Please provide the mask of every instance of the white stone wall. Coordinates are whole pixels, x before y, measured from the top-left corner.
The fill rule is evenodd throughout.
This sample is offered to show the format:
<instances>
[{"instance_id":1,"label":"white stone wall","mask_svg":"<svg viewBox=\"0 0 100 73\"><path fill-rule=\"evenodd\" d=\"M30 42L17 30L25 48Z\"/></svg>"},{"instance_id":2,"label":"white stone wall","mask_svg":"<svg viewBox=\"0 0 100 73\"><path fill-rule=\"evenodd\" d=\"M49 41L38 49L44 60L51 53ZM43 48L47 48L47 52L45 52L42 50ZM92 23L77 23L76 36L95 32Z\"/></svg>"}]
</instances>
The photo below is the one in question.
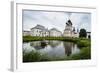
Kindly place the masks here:
<instances>
[{"instance_id":1,"label":"white stone wall","mask_svg":"<svg viewBox=\"0 0 100 73\"><path fill-rule=\"evenodd\" d=\"M49 32L48 31L44 31L39 29L32 29L31 32L31 36L38 36L42 37L49 36Z\"/></svg>"},{"instance_id":2,"label":"white stone wall","mask_svg":"<svg viewBox=\"0 0 100 73\"><path fill-rule=\"evenodd\" d=\"M72 33L72 26L66 26L63 34L64 37L72 37L73 36Z\"/></svg>"},{"instance_id":3,"label":"white stone wall","mask_svg":"<svg viewBox=\"0 0 100 73\"><path fill-rule=\"evenodd\" d=\"M58 31L54 30L50 30L50 36L54 37L58 37L62 36L62 33Z\"/></svg>"},{"instance_id":4,"label":"white stone wall","mask_svg":"<svg viewBox=\"0 0 100 73\"><path fill-rule=\"evenodd\" d=\"M90 34L91 37L91 33L87 33L87 39Z\"/></svg>"},{"instance_id":5,"label":"white stone wall","mask_svg":"<svg viewBox=\"0 0 100 73\"><path fill-rule=\"evenodd\" d=\"M63 36L66 37L72 37L72 32L70 31L64 31L64 32Z\"/></svg>"},{"instance_id":6,"label":"white stone wall","mask_svg":"<svg viewBox=\"0 0 100 73\"><path fill-rule=\"evenodd\" d=\"M31 35L30 32L31 31L23 31L23 36L27 36Z\"/></svg>"},{"instance_id":7,"label":"white stone wall","mask_svg":"<svg viewBox=\"0 0 100 73\"><path fill-rule=\"evenodd\" d=\"M40 31L42 30L36 29L32 29L31 32L31 36L40 36L41 35Z\"/></svg>"}]
</instances>

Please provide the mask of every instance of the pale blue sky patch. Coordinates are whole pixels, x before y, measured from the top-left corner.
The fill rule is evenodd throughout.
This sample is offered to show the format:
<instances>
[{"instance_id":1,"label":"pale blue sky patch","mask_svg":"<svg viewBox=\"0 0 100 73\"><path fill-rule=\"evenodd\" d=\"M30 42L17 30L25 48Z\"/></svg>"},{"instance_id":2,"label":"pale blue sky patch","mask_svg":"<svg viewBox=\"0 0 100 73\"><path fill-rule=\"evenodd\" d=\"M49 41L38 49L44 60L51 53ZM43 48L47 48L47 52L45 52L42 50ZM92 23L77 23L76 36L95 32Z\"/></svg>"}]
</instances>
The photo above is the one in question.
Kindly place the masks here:
<instances>
[{"instance_id":1,"label":"pale blue sky patch","mask_svg":"<svg viewBox=\"0 0 100 73\"><path fill-rule=\"evenodd\" d=\"M70 19L72 21L73 25L73 27L80 29L82 28L86 29L86 31L90 32L91 30L91 14L89 13L82 13L68 12L57 12L43 11L36 11L32 10L34 11L30 10L23 10L23 30L29 30L34 27L38 24L45 26L45 28L51 29L52 28L56 28L62 32L62 34L64 30L66 25L67 20Z\"/></svg>"}]
</instances>

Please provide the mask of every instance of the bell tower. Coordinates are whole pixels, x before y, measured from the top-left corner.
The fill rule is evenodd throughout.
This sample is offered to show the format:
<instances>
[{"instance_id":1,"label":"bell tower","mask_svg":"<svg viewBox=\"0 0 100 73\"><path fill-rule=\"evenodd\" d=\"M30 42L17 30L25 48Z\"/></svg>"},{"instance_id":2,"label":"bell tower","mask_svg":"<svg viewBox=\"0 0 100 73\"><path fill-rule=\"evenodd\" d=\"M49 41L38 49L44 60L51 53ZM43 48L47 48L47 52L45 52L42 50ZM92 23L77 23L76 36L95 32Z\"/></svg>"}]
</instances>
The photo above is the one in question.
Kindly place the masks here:
<instances>
[{"instance_id":1,"label":"bell tower","mask_svg":"<svg viewBox=\"0 0 100 73\"><path fill-rule=\"evenodd\" d=\"M63 35L65 37L72 37L72 23L70 19L66 22L66 24L65 29Z\"/></svg>"}]
</instances>

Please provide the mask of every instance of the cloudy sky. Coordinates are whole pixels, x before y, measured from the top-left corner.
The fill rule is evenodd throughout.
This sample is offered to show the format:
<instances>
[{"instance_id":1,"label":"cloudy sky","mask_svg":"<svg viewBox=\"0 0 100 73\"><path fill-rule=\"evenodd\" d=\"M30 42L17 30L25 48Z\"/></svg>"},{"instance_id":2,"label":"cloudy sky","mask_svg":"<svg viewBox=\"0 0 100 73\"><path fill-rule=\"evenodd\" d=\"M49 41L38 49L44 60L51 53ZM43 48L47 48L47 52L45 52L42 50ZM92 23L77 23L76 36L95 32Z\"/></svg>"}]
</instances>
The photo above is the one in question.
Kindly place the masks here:
<instances>
[{"instance_id":1,"label":"cloudy sky","mask_svg":"<svg viewBox=\"0 0 100 73\"><path fill-rule=\"evenodd\" d=\"M73 24L73 28L74 27L78 29L82 29L81 28L87 29L85 30L89 32L91 31L91 14L89 13L82 13L68 12L57 12L43 11L38 11L24 10L23 13L23 30L30 30L30 28L34 27L38 24L45 26L45 28L51 29L52 28L56 28L62 32L64 31L66 24L65 24L69 18L72 22Z\"/></svg>"}]
</instances>

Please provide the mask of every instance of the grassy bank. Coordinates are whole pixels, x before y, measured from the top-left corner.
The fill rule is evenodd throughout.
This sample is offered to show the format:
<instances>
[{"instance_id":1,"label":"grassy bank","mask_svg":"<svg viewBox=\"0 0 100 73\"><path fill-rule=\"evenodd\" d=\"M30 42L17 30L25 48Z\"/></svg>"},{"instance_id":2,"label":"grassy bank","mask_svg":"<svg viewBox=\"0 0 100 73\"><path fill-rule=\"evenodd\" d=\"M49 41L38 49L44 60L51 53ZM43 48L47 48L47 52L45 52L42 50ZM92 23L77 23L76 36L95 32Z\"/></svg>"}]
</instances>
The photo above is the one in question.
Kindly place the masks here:
<instances>
[{"instance_id":1,"label":"grassy bank","mask_svg":"<svg viewBox=\"0 0 100 73\"><path fill-rule=\"evenodd\" d=\"M83 47L80 52L80 53L72 55L68 57L67 56L67 60L80 60L87 59L91 59L91 51L90 47Z\"/></svg>"},{"instance_id":2,"label":"grassy bank","mask_svg":"<svg viewBox=\"0 0 100 73\"><path fill-rule=\"evenodd\" d=\"M23 42L38 41L45 40L54 40L65 41L76 42L80 39L79 38L75 38L65 37L40 37L36 36L38 37L27 36L23 36ZM82 39L83 39L83 38L82 37Z\"/></svg>"},{"instance_id":3,"label":"grassy bank","mask_svg":"<svg viewBox=\"0 0 100 73\"><path fill-rule=\"evenodd\" d=\"M68 38L64 37L41 37L35 36L37 37L27 36L23 36L23 42L29 42L27 41L31 42L29 41L34 41L47 40L56 40L67 41L65 40L69 41L67 40L74 41L74 39L67 37ZM75 39L76 39L76 38L75 37Z\"/></svg>"},{"instance_id":4,"label":"grassy bank","mask_svg":"<svg viewBox=\"0 0 100 73\"><path fill-rule=\"evenodd\" d=\"M37 41L48 40L53 40L64 41L76 43L78 46L78 47L82 48L80 47L87 47L91 45L91 40L90 39L82 38L77 38L63 37L37 37L27 36L23 36L23 42Z\"/></svg>"}]
</instances>

